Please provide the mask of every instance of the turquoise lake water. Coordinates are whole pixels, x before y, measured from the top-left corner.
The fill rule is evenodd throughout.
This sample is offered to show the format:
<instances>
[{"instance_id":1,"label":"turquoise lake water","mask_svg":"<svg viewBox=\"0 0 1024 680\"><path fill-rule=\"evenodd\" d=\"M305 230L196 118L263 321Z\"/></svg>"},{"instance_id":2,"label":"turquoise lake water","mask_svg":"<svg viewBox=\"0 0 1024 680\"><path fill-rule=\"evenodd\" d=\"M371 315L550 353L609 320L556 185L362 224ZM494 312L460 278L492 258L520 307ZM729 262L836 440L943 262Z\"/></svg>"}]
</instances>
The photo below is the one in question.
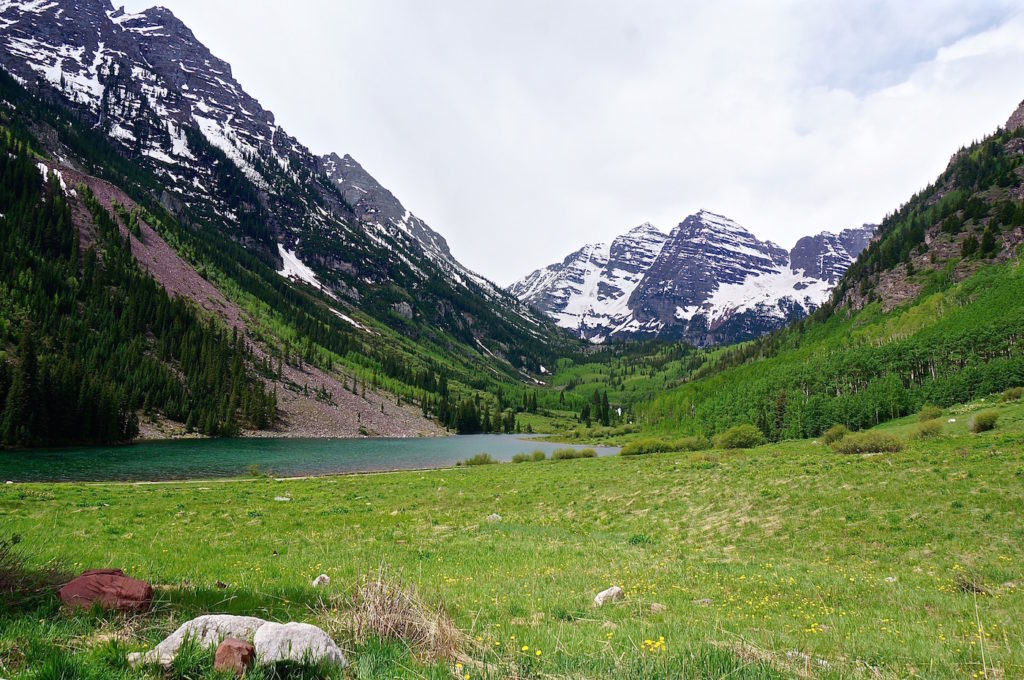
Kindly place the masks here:
<instances>
[{"instance_id":1,"label":"turquoise lake water","mask_svg":"<svg viewBox=\"0 0 1024 680\"><path fill-rule=\"evenodd\" d=\"M589 447L547 443L515 435L469 435L438 438L320 439L229 439L161 441L113 447L93 447L6 452L0 452L0 481L148 481L245 476L254 464L262 472L284 477L409 469L449 467L478 453L486 452L498 461L508 461L516 454L542 450L549 454L559 448L594 448L600 456L618 453L618 447Z\"/></svg>"}]
</instances>

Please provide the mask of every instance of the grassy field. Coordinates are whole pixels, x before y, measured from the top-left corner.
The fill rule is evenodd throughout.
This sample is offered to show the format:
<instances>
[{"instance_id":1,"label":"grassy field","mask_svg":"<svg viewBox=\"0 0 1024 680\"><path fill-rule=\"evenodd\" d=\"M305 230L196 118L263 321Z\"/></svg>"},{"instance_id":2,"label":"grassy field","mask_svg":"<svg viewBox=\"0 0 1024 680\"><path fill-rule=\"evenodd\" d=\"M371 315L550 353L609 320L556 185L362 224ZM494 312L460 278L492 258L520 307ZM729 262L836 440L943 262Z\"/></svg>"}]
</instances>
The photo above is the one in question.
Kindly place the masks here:
<instances>
[{"instance_id":1,"label":"grassy field","mask_svg":"<svg viewBox=\"0 0 1024 680\"><path fill-rule=\"evenodd\" d=\"M51 593L0 609L0 678L160 677L156 671L129 671L123 660L126 652L146 649L187 618L207 610L311 621L330 629L353 663L345 677L773 678L782 677L860 678L1024 678L1024 405L1000 405L997 428L981 434L968 433L968 420L981 403L945 411L941 435L916 438L917 418L895 421L878 429L901 436L908 446L896 454L842 456L813 441L784 442L747 451L662 454L285 481L266 479L138 485L0 485L0 534L16 533L32 567L59 565L69 571L115 565L158 586L158 607L146 617L62 613ZM388 580L413 586L429 608L443 608L464 634L453 657L399 640L362 636L350 623L351 594L383 570ZM626 589L624 602L595 609L593 596L613 584ZM208 657L169 673L178 678L210 677ZM333 579L327 591L308 586L321 571Z\"/></svg>"}]
</instances>

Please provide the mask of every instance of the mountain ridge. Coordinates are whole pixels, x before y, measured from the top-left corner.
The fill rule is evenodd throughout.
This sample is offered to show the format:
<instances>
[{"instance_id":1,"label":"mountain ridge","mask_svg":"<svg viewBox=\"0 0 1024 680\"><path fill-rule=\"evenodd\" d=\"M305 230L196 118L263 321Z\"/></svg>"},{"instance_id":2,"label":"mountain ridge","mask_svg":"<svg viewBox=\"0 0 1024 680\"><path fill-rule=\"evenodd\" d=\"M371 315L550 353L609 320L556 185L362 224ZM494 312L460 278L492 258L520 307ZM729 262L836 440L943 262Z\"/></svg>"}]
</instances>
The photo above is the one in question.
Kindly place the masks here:
<instances>
[{"instance_id":1,"label":"mountain ridge","mask_svg":"<svg viewBox=\"0 0 1024 680\"><path fill-rule=\"evenodd\" d=\"M684 219L668 235L646 222L613 239L611 243L588 244L557 263L535 271L511 285L508 291L590 342L602 342L610 338L657 337L685 340L698 345L719 344L749 339L781 327L785 322L804 316L826 301L832 286L869 242L874 229L871 225L802 237L790 251L770 241L763 241L731 219L704 209Z\"/></svg>"}]
</instances>

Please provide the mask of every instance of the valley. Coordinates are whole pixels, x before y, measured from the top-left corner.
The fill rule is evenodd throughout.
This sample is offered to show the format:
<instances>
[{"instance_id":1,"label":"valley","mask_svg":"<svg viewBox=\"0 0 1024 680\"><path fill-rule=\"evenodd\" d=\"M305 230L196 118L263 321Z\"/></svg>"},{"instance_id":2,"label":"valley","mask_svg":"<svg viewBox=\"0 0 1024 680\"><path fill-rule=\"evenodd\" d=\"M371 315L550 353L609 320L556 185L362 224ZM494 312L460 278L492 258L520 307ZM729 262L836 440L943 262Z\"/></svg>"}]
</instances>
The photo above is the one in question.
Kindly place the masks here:
<instances>
[{"instance_id":1,"label":"valley","mask_svg":"<svg viewBox=\"0 0 1024 680\"><path fill-rule=\"evenodd\" d=\"M658 182L628 153L587 140L605 158L593 181L626 168L639 179L621 183L630 213L677 217L620 233L585 223L563 259L543 246L557 217L542 212L556 197L570 213L622 224L621 197L543 186L546 173L575 159L552 152L505 187L501 204L479 207L492 188L471 182L425 139L397 149L450 174L403 201L379 180L410 176L372 158L353 129L354 152L294 138L175 12L159 7L134 12L105 0L0 0L0 680L218 680L716 678L1024 678L1024 532L1024 104L960 149L941 149L944 167L876 220L783 220L786 248L768 238L785 164L757 171L755 155L773 145L742 130L743 156L729 159L741 188L734 196L702 181L707 159L671 159ZM783 184L817 217L843 201L825 188L833 174L883 172L882 163L824 157L801 121L781 156L807 165ZM180 626L205 615L259 617L259 626L294 633L269 656L256 628L238 628L239 667L224 672L220 633L193 636L170 657L144 655ZM485 247L504 268L510 241L496 231L510 213L520 222L512 236L541 266L504 289L455 256ZM695 190L672 181L674 168L700 165L691 178L729 213L760 189L764 215L748 222L656 198ZM412 212L426 190L447 194L441 214L475 236L465 245ZM543 146L528 133L473 170L482 184ZM80 606L63 589L97 578L135 584ZM384 60L356 68L321 64L315 100L365 68L384 74ZM471 86L417 71L416 81L433 83L428 105L451 105L445 86L482 94L491 74ZM512 114L496 123L469 106L459 134L517 124ZM391 93L374 81L373 93L345 92L371 108ZM585 136L589 110L551 138ZM401 112L373 110L397 141ZM638 135L645 112L630 104L627 128ZM665 130L694 141L705 132L679 128L674 121ZM442 128L462 110L424 116ZM882 89L895 102L916 88ZM149 594L125 605L130 588ZM502 108L519 100L502 88ZM540 122L544 105L522 118Z\"/></svg>"}]
</instances>

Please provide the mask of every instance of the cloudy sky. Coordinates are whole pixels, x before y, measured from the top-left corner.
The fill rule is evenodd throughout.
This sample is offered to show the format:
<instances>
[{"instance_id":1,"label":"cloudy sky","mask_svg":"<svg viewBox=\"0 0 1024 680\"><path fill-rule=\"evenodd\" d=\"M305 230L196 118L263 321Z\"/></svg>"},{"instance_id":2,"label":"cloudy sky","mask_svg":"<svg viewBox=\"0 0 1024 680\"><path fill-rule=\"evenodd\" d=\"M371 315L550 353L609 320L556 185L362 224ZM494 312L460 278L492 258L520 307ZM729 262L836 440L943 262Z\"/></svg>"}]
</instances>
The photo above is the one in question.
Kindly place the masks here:
<instances>
[{"instance_id":1,"label":"cloudy sky","mask_svg":"<svg viewBox=\"0 0 1024 680\"><path fill-rule=\"evenodd\" d=\"M159 0L175 12L214 53L232 63L236 78L296 137L317 152L350 153L412 210L448 239L456 258L503 285L589 242L607 240L647 220L666 231L701 207L731 216L758 235L789 247L803 234L877 221L938 175L955 149L997 128L1024 97L1024 10L1009 0L734 2L559 0L359 0ZM142 10L152 1L127 0L128 11Z\"/></svg>"}]
</instances>

